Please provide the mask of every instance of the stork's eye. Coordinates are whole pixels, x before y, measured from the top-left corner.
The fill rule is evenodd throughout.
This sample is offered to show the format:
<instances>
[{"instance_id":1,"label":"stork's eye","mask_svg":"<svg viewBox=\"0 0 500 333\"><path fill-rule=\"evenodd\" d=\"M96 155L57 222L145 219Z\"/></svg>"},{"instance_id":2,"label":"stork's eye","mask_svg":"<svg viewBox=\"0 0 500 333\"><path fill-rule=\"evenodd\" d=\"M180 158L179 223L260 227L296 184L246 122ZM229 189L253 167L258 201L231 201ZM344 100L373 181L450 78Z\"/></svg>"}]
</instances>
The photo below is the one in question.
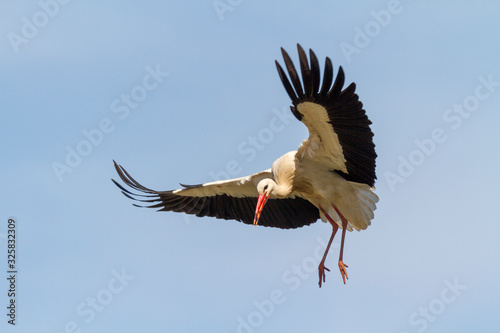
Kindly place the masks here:
<instances>
[{"instance_id":1,"label":"stork's eye","mask_svg":"<svg viewBox=\"0 0 500 333\"><path fill-rule=\"evenodd\" d=\"M268 187L268 185L265 185L264 187L264 191L266 191Z\"/></svg>"}]
</instances>

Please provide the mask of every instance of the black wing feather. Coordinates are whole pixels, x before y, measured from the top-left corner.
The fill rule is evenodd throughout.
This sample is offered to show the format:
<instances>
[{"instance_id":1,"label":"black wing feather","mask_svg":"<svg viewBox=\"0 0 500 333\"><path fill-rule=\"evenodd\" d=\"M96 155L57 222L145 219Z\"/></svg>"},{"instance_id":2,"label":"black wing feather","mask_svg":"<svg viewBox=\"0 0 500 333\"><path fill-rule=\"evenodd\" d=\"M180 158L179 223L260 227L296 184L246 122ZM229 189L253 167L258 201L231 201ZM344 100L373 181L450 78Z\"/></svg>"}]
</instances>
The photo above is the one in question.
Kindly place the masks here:
<instances>
[{"instance_id":1,"label":"black wing feather","mask_svg":"<svg viewBox=\"0 0 500 333\"><path fill-rule=\"evenodd\" d=\"M341 66L333 84L333 68L330 58L326 58L322 85L319 89L320 75L318 61L314 53L310 49L310 64L308 64L306 55L301 46L297 44L302 76L301 81L288 54L282 49L283 56L288 72L288 78L280 66L276 61L279 74L285 88L293 103L291 110L297 119L302 120L303 116L297 109L297 105L303 102L314 102L323 106L327 111L330 123L334 132L337 134L346 162L347 173L338 170L334 170L348 180L367 184L373 187L376 177L375 171L376 159L375 146L373 142L373 133L370 128L371 122L368 118L356 92L356 85L352 83L342 91L345 81L345 76Z\"/></svg>"},{"instance_id":2,"label":"black wing feather","mask_svg":"<svg viewBox=\"0 0 500 333\"><path fill-rule=\"evenodd\" d=\"M199 217L209 216L221 219L240 221L247 224L253 224L255 209L257 202L257 197L234 197L226 194L202 197L198 196L185 196L177 194L172 191L155 191L145 187L139 183L122 167L115 163L115 168L122 181L128 186L140 193L133 193L114 180L113 181L127 197L147 205L133 205L141 207L157 208L161 211L168 211L181 212L195 215ZM319 219L319 210L307 200L298 197L286 199L272 199L268 200L259 220L259 225L287 229L296 228L311 224ZM183 186L187 188L192 188L197 186Z\"/></svg>"},{"instance_id":3,"label":"black wing feather","mask_svg":"<svg viewBox=\"0 0 500 333\"><path fill-rule=\"evenodd\" d=\"M299 98L303 99L304 98L304 94L302 89L302 85L299 78L296 70L294 65L289 56L283 48L281 48L282 54L290 77L298 97Z\"/></svg>"},{"instance_id":4,"label":"black wing feather","mask_svg":"<svg viewBox=\"0 0 500 333\"><path fill-rule=\"evenodd\" d=\"M306 55L303 49L302 49L299 44L298 48L300 64L302 76L304 84L304 89L305 97L308 98L312 98L313 94L313 80Z\"/></svg>"},{"instance_id":5,"label":"black wing feather","mask_svg":"<svg viewBox=\"0 0 500 333\"><path fill-rule=\"evenodd\" d=\"M317 91L318 91L320 83L320 74L319 63L316 56L312 50L309 50L310 55L311 69L311 75L313 83L313 93Z\"/></svg>"}]
</instances>

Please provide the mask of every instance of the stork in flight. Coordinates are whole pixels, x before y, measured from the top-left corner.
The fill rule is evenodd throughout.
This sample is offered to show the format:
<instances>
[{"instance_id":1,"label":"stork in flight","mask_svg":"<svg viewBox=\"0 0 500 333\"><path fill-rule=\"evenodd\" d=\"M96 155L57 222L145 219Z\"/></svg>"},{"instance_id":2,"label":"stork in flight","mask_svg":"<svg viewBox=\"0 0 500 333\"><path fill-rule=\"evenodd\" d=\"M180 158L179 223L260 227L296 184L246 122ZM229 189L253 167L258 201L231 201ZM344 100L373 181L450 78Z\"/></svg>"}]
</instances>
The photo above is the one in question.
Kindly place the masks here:
<instances>
[{"instance_id":1,"label":"stork in flight","mask_svg":"<svg viewBox=\"0 0 500 333\"><path fill-rule=\"evenodd\" d=\"M343 259L343 251L346 231L366 229L371 223L378 198L374 192L376 152L369 120L355 90L354 82L344 89L344 72L340 66L335 81L331 60L326 58L323 79L320 86L320 70L317 58L313 51L309 49L309 62L302 46L298 45L301 78L285 50L281 49L288 76L276 60L276 66L285 89L292 101L291 111L295 117L306 125L309 131L309 138L303 141L298 150L289 152L275 160L270 169L251 175L235 179L216 181L198 185L180 185L184 188L167 191L156 191L140 185L122 166L115 163L115 168L123 182L138 193L132 192L113 180L125 196L147 204L162 211L182 212L200 217L208 216L229 220L235 220L250 224L289 229L309 225L319 219L332 225L333 230L326 249L318 268L320 288L325 279L325 260L337 230L342 229L341 245L338 264L344 283L348 277Z\"/></svg>"}]
</instances>

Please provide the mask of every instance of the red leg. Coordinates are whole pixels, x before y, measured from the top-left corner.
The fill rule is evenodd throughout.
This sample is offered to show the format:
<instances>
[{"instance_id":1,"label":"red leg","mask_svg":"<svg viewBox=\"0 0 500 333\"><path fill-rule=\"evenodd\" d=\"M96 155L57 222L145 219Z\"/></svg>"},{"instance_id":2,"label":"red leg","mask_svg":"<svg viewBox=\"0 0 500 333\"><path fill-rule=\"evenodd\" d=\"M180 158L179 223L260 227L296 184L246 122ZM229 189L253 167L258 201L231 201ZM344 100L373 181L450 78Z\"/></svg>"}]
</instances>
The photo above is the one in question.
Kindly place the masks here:
<instances>
[{"instance_id":1,"label":"red leg","mask_svg":"<svg viewBox=\"0 0 500 333\"><path fill-rule=\"evenodd\" d=\"M334 208L341 219L342 223L342 234L340 252L338 265L343 279L344 284L346 283L346 279L348 279L348 276L346 271L346 267L349 267L343 263L343 254L345 237L347 226L347 220L340 212L335 205L332 204L333 208Z\"/></svg>"},{"instance_id":2,"label":"red leg","mask_svg":"<svg viewBox=\"0 0 500 333\"><path fill-rule=\"evenodd\" d=\"M319 275L319 287L321 287L323 282L325 282L326 275L325 270L330 271L329 269L325 267L324 263L325 261L330 248L331 244L338 229L337 225L329 215L320 207L319 208L320 210L332 225L333 228L331 236L326 249L323 257L318 267Z\"/></svg>"}]
</instances>

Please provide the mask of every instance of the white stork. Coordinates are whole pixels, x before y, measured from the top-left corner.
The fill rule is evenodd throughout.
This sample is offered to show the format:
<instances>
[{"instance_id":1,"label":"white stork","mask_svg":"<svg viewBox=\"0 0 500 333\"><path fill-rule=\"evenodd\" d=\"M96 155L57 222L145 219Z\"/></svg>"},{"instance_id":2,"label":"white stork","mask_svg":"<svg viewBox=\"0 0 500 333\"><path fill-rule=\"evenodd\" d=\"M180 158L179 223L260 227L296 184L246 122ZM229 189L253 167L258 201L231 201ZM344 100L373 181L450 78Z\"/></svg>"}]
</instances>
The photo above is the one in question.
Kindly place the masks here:
<instances>
[{"instance_id":1,"label":"white stork","mask_svg":"<svg viewBox=\"0 0 500 333\"><path fill-rule=\"evenodd\" d=\"M285 89L292 101L291 111L295 117L306 125L309 131L309 138L303 141L298 150L289 152L277 159L270 169L248 176L235 179L218 181L197 185L180 185L184 188L168 191L156 191L145 187L132 178L124 168L115 163L115 168L123 182L141 194L131 192L113 180L125 196L146 203L152 208L157 208L161 211L171 211L193 214L199 217L208 216L229 220L235 220L250 224L290 229L308 225L320 219L331 224L333 229L329 242L318 268L320 288L325 279L325 259L338 228L343 230L338 264L344 283L348 277L343 259L345 231L366 229L371 223L378 198L374 192L376 154L370 122L356 93L354 82L344 89L344 73L341 66L333 83L333 70L331 60L326 58L323 80L320 88L320 70L316 55L309 49L310 63L301 45L298 46L301 80L288 54L281 48L289 78L276 60L276 66Z\"/></svg>"}]
</instances>

